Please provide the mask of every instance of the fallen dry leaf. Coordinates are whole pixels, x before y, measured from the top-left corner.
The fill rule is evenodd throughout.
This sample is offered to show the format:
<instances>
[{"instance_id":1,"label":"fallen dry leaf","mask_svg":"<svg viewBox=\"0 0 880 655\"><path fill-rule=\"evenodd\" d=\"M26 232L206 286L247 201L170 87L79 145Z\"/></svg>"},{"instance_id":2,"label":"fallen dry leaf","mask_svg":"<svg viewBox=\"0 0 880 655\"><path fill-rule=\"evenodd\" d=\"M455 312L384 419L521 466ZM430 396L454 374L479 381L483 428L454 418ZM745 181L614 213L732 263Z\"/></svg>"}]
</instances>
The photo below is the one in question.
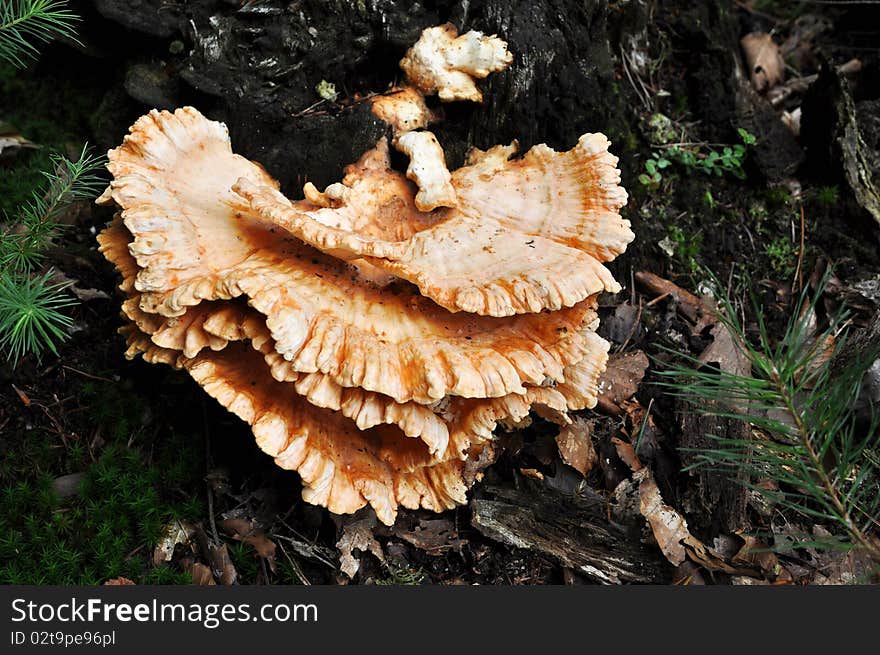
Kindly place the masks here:
<instances>
[{"instance_id":1,"label":"fallen dry leaf","mask_svg":"<svg viewBox=\"0 0 880 655\"><path fill-rule=\"evenodd\" d=\"M544 476L541 472L534 468L519 468L521 474L538 480L544 480Z\"/></svg>"},{"instance_id":2,"label":"fallen dry leaf","mask_svg":"<svg viewBox=\"0 0 880 655\"><path fill-rule=\"evenodd\" d=\"M649 365L649 361L646 355L641 351L634 351L630 352L610 355L606 370L600 380L599 387L598 407L604 412L619 415L622 411L622 403L636 393Z\"/></svg>"},{"instance_id":3,"label":"fallen dry leaf","mask_svg":"<svg viewBox=\"0 0 880 655\"><path fill-rule=\"evenodd\" d=\"M174 553L175 547L179 544L188 544L196 532L196 527L185 521L174 520L165 526L162 535L153 552L153 562L155 566L171 560Z\"/></svg>"},{"instance_id":4,"label":"fallen dry leaf","mask_svg":"<svg viewBox=\"0 0 880 655\"><path fill-rule=\"evenodd\" d=\"M468 541L459 538L457 530L453 522L447 519L421 519L413 529L404 529L396 527L392 533L430 555L440 555L449 550L459 551Z\"/></svg>"},{"instance_id":5,"label":"fallen dry leaf","mask_svg":"<svg viewBox=\"0 0 880 655\"><path fill-rule=\"evenodd\" d=\"M19 131L11 124L0 121L0 158L5 159L14 156L21 149L36 149L40 147L21 135Z\"/></svg>"},{"instance_id":6,"label":"fallen dry leaf","mask_svg":"<svg viewBox=\"0 0 880 655\"><path fill-rule=\"evenodd\" d=\"M781 82L784 76L785 64L777 45L770 34L761 32L754 32L743 36L740 42L749 72L752 85L758 93L764 93Z\"/></svg>"},{"instance_id":7,"label":"fallen dry leaf","mask_svg":"<svg viewBox=\"0 0 880 655\"><path fill-rule=\"evenodd\" d=\"M220 520L216 524L218 528L228 535L234 538L239 539L246 535L250 534L253 530L253 526L249 520L239 517L233 517Z\"/></svg>"},{"instance_id":8,"label":"fallen dry leaf","mask_svg":"<svg viewBox=\"0 0 880 655\"><path fill-rule=\"evenodd\" d=\"M556 438L556 443L563 461L579 472L585 478L598 459L591 439L592 422L581 418L574 418L572 424L562 427Z\"/></svg>"},{"instance_id":9,"label":"fallen dry leaf","mask_svg":"<svg viewBox=\"0 0 880 655\"><path fill-rule=\"evenodd\" d=\"M643 468L641 473L638 477L639 487L640 511L650 525L655 538L664 555L673 565L678 566L687 560L687 553L683 542L691 538L685 519L671 507L665 504L649 470Z\"/></svg>"},{"instance_id":10,"label":"fallen dry leaf","mask_svg":"<svg viewBox=\"0 0 880 655\"><path fill-rule=\"evenodd\" d=\"M199 586L215 586L216 584L210 568L202 563L194 562L189 569L192 579L192 584Z\"/></svg>"},{"instance_id":11,"label":"fallen dry leaf","mask_svg":"<svg viewBox=\"0 0 880 655\"><path fill-rule=\"evenodd\" d=\"M638 484L641 513L649 523L655 539L664 555L673 565L678 566L689 559L709 570L753 577L763 577L759 571L747 566L737 566L728 562L718 553L707 546L689 532L687 523L683 516L664 502L650 470L644 468L634 473L633 478Z\"/></svg>"},{"instance_id":12,"label":"fallen dry leaf","mask_svg":"<svg viewBox=\"0 0 880 655\"><path fill-rule=\"evenodd\" d=\"M756 537L748 535L739 535L744 542L743 546L739 550L733 557L733 563L742 563L753 567L760 568L768 578L773 579L779 574L780 570L779 561L775 553L770 550L766 544Z\"/></svg>"},{"instance_id":13,"label":"fallen dry leaf","mask_svg":"<svg viewBox=\"0 0 880 655\"><path fill-rule=\"evenodd\" d=\"M616 306L614 312L611 316L604 319L602 323L603 329L603 335L615 343L619 344L623 344L634 337L637 333L641 312L641 308L634 305L627 301Z\"/></svg>"},{"instance_id":14,"label":"fallen dry leaf","mask_svg":"<svg viewBox=\"0 0 880 655\"><path fill-rule=\"evenodd\" d=\"M350 521L344 524L341 537L337 543L337 547L340 553L340 570L352 579L358 570L360 562L358 558L354 556L353 551L370 552L384 563L385 559L381 546L374 536L373 531L377 524L375 515L371 514L363 518Z\"/></svg>"},{"instance_id":15,"label":"fallen dry leaf","mask_svg":"<svg viewBox=\"0 0 880 655\"><path fill-rule=\"evenodd\" d=\"M251 522L244 518L236 517L221 520L217 523L218 527L235 539L247 544L254 548L259 557L266 559L271 570L275 571L276 544L266 536L262 530L255 528Z\"/></svg>"},{"instance_id":16,"label":"fallen dry leaf","mask_svg":"<svg viewBox=\"0 0 880 655\"><path fill-rule=\"evenodd\" d=\"M103 583L103 586L132 586L137 584L133 581L124 577L119 577L110 579Z\"/></svg>"},{"instance_id":17,"label":"fallen dry leaf","mask_svg":"<svg viewBox=\"0 0 880 655\"><path fill-rule=\"evenodd\" d=\"M751 364L745 353L739 337L732 332L725 324L719 322L710 330L714 341L699 355L699 361L705 364L717 364L721 370L727 373L743 377L748 376L751 371Z\"/></svg>"},{"instance_id":18,"label":"fallen dry leaf","mask_svg":"<svg viewBox=\"0 0 880 655\"><path fill-rule=\"evenodd\" d=\"M641 470L643 467L636 454L633 446L629 443L617 437L612 437L611 442L614 446L617 453L621 460L634 472Z\"/></svg>"},{"instance_id":19,"label":"fallen dry leaf","mask_svg":"<svg viewBox=\"0 0 880 655\"><path fill-rule=\"evenodd\" d=\"M27 407L31 406L31 401L28 395L17 387L15 384L10 385L16 393L23 404Z\"/></svg>"},{"instance_id":20,"label":"fallen dry leaf","mask_svg":"<svg viewBox=\"0 0 880 655\"><path fill-rule=\"evenodd\" d=\"M237 577L237 572L230 558L226 544L222 544L220 547L209 546L209 555L214 573L221 583L226 586L235 584Z\"/></svg>"}]
</instances>

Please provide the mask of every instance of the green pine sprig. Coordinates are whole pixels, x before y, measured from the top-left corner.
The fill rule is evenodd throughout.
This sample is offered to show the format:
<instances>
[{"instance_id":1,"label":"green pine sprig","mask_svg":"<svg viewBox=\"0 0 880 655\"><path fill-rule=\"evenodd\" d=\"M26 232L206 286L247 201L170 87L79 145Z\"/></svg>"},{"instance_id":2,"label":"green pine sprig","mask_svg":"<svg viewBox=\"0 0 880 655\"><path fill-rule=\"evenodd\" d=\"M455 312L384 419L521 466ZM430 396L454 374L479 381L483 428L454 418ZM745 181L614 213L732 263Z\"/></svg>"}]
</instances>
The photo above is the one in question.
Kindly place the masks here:
<instances>
[{"instance_id":1,"label":"green pine sprig","mask_svg":"<svg viewBox=\"0 0 880 655\"><path fill-rule=\"evenodd\" d=\"M8 228L0 237L0 349L15 366L24 355L31 354L39 358L47 351L57 355L57 345L66 339L73 320L63 311L77 303L64 292L68 284L51 282L52 270L38 274L34 272L44 259L44 252L62 228L58 220L65 207L76 200L93 198L100 191L103 181L99 174L105 159L90 153L88 146L84 146L76 160L54 155L52 172L44 172L47 182L43 189L34 192L32 199L17 211L16 220L7 220Z\"/></svg>"},{"instance_id":2,"label":"green pine sprig","mask_svg":"<svg viewBox=\"0 0 880 655\"><path fill-rule=\"evenodd\" d=\"M23 275L15 276L6 271L0 272L0 347L15 366L24 354L33 354L39 358L47 349L57 355L57 344L66 340L68 330L73 324L73 320L62 311L76 304L75 300L64 293L68 283L52 283L50 279L53 271L49 270L40 276Z\"/></svg>"},{"instance_id":3,"label":"green pine sprig","mask_svg":"<svg viewBox=\"0 0 880 655\"><path fill-rule=\"evenodd\" d=\"M871 347L843 370L836 370L833 364L847 341L846 316L835 316L825 330L815 334L811 317L824 285L812 296L804 292L780 341L773 343L759 305L753 304L759 332L754 343L750 341L729 298L721 298L719 320L732 333L752 371L746 376L708 367L692 356L682 355L683 362L660 373L667 378L663 385L702 413L744 421L766 434L766 439L737 439L710 435L713 447L693 450L694 462L688 468L710 467L727 472L779 506L838 528L839 537L813 546L861 549L880 565L880 547L876 538L880 524L880 416L873 412L867 422L857 416L856 405L866 371L880 355L880 347ZM771 489L758 482L769 479L775 483Z\"/></svg>"},{"instance_id":4,"label":"green pine sprig","mask_svg":"<svg viewBox=\"0 0 880 655\"><path fill-rule=\"evenodd\" d=\"M76 41L75 24L80 20L79 16L69 9L65 0L0 0L0 60L18 68L24 67L29 60L35 59L39 52L38 46L60 37L66 38Z\"/></svg>"},{"instance_id":5,"label":"green pine sprig","mask_svg":"<svg viewBox=\"0 0 880 655\"><path fill-rule=\"evenodd\" d=\"M52 171L42 172L47 181L46 185L32 194L32 199L18 210L14 229L10 229L0 236L0 268L21 271L32 271L40 262L44 251L58 234L61 227L57 220L63 209L76 200L92 198L98 194L105 183L99 175L104 163L104 157L93 155L86 144L75 161L59 155L53 155L51 159Z\"/></svg>"}]
</instances>

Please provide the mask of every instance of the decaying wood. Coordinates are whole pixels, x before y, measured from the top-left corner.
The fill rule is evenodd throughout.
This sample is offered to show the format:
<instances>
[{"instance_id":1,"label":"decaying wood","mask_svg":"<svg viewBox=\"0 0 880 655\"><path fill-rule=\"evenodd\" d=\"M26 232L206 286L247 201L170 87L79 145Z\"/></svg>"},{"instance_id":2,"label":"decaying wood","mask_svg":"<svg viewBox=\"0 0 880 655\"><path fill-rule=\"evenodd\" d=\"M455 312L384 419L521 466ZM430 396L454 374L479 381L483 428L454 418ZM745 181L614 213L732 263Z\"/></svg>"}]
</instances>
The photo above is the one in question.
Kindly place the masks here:
<instances>
[{"instance_id":1,"label":"decaying wood","mask_svg":"<svg viewBox=\"0 0 880 655\"><path fill-rule=\"evenodd\" d=\"M471 504L473 526L487 537L505 544L544 555L590 579L603 584L642 583L663 583L669 581L671 569L656 549L641 543L638 536L630 534L624 527L607 519L604 500L596 494L586 497L565 496L542 486L540 491L533 492L494 488L488 490L496 497L492 500L476 499ZM527 480L523 487L527 491L531 483Z\"/></svg>"},{"instance_id":2,"label":"decaying wood","mask_svg":"<svg viewBox=\"0 0 880 655\"><path fill-rule=\"evenodd\" d=\"M697 333L717 320L713 308L695 295L668 280L647 271L640 271L635 273L635 280L644 290L655 295L655 300L661 297L671 297L675 299L677 311L694 325L693 331Z\"/></svg>"},{"instance_id":3,"label":"decaying wood","mask_svg":"<svg viewBox=\"0 0 880 655\"><path fill-rule=\"evenodd\" d=\"M713 537L722 532L733 533L747 526L746 508L747 492L741 479L706 466L690 471L691 481L686 486L682 501L693 528L703 538ZM694 463L697 451L713 448L717 445L706 435L713 435L721 438L743 440L749 438L749 428L744 422L722 417L706 415L681 402L679 409L683 414L682 436L679 444L683 467Z\"/></svg>"}]
</instances>

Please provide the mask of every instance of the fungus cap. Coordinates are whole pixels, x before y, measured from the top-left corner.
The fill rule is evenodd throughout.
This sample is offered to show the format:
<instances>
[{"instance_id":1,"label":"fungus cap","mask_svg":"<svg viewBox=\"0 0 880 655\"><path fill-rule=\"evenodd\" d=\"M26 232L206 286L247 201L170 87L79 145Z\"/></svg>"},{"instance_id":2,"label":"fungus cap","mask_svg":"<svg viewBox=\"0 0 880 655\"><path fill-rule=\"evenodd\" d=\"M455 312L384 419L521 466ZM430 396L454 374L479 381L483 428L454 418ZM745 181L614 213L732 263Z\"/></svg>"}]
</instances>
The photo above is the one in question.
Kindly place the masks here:
<instances>
[{"instance_id":1,"label":"fungus cap","mask_svg":"<svg viewBox=\"0 0 880 655\"><path fill-rule=\"evenodd\" d=\"M290 234L335 257L365 261L379 269L417 285L422 294L448 310L498 317L570 307L602 291L616 292L621 288L602 264L620 254L634 237L629 222L618 214L627 199L608 141L602 134L584 134L573 149L559 154L543 144L532 148L522 158L512 160L516 145L472 153L468 165L451 173L451 191L439 191L447 174L444 163L436 154L420 160L421 169L416 177L429 193L456 207L427 212L419 210L417 193L401 173L392 169L385 140L347 169L341 185L335 183L332 206L317 206L308 202L291 202L275 188L249 178L241 178L234 187L263 219L287 230ZM436 204L425 200L425 209Z\"/></svg>"}]
</instances>

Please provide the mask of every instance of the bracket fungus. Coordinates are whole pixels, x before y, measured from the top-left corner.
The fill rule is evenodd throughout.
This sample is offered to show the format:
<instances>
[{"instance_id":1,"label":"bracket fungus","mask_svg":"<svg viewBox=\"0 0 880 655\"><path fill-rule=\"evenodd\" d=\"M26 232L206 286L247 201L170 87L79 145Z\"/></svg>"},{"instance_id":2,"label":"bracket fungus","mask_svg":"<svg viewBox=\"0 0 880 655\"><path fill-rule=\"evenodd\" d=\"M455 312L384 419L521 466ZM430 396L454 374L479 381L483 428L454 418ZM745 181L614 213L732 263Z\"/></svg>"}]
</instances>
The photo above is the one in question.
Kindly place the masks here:
<instances>
[{"instance_id":1,"label":"bracket fungus","mask_svg":"<svg viewBox=\"0 0 880 655\"><path fill-rule=\"evenodd\" d=\"M387 141L383 139L323 192L307 184L303 200L289 201L263 167L233 153L226 128L189 107L172 112L153 111L137 120L120 146L109 152L110 185L98 202L116 206L116 218L98 237L101 251L120 273L127 355L183 369L217 401L249 424L258 445L282 467L300 473L304 500L347 514L369 504L383 523L392 524L399 506L440 511L464 502L482 451L492 442L497 425L516 426L532 411L564 425L569 413L596 405L598 381L607 360L608 343L596 335L598 293L620 288L603 264L622 252L634 235L618 212L627 199L607 139L599 134L585 134L573 149L559 153L541 144L514 160L515 145L472 152L465 167L446 172L441 145L427 132L401 131L404 150L430 149L428 157L413 157L407 175L391 168ZM451 40L485 64L464 67L479 76L505 62L493 38L478 36ZM415 170L417 160L430 168Z\"/></svg>"}]
</instances>

